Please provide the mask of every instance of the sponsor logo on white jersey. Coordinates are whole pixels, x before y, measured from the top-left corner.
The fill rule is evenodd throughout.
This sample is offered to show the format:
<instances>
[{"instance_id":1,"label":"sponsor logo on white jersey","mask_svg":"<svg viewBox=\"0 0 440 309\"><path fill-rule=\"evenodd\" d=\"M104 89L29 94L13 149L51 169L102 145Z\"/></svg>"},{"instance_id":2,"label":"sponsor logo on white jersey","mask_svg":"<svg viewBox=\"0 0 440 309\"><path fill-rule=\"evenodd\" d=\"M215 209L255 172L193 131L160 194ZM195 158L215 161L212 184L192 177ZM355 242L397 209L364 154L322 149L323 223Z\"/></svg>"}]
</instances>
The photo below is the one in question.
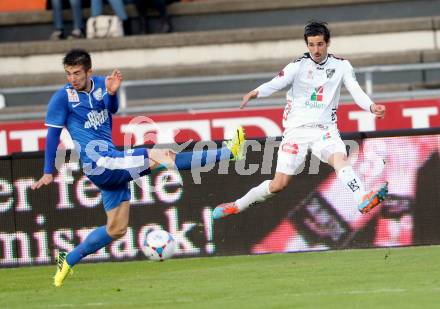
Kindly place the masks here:
<instances>
[{"instance_id":1,"label":"sponsor logo on white jersey","mask_svg":"<svg viewBox=\"0 0 440 309\"><path fill-rule=\"evenodd\" d=\"M75 103L80 102L78 94L76 90L68 88L66 90L68 97L68 102Z\"/></svg>"},{"instance_id":2,"label":"sponsor logo on white jersey","mask_svg":"<svg viewBox=\"0 0 440 309\"><path fill-rule=\"evenodd\" d=\"M106 122L109 116L107 109L105 109L99 112L98 112L94 110L90 111L87 115L88 121L85 122L84 127L84 128L88 129L93 127L96 130L103 124Z\"/></svg>"},{"instance_id":3,"label":"sponsor logo on white jersey","mask_svg":"<svg viewBox=\"0 0 440 309\"><path fill-rule=\"evenodd\" d=\"M103 96L102 91L102 90L103 89L99 88L93 92L93 96L97 101L101 101Z\"/></svg>"},{"instance_id":4,"label":"sponsor logo on white jersey","mask_svg":"<svg viewBox=\"0 0 440 309\"><path fill-rule=\"evenodd\" d=\"M322 109L326 106L324 104L316 101L307 101L305 104L305 106L311 109L315 108L318 109Z\"/></svg>"},{"instance_id":5,"label":"sponsor logo on white jersey","mask_svg":"<svg viewBox=\"0 0 440 309\"><path fill-rule=\"evenodd\" d=\"M311 108L316 108L321 109L325 107L325 104L323 103L324 91L324 86L320 86L320 87L314 89L311 95L309 100L305 102L306 107Z\"/></svg>"}]
</instances>

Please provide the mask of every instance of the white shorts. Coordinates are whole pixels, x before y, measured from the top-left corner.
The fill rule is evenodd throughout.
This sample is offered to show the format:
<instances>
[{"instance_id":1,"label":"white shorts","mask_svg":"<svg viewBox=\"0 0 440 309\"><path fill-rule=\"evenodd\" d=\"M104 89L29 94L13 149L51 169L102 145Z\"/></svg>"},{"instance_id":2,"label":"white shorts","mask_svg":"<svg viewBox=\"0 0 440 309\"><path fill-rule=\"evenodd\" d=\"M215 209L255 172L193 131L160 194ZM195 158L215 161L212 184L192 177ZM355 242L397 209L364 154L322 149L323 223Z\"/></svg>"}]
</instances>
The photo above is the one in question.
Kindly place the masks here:
<instances>
[{"instance_id":1,"label":"white shorts","mask_svg":"<svg viewBox=\"0 0 440 309\"><path fill-rule=\"evenodd\" d=\"M296 128L289 128L285 129L281 143L278 152L278 157L276 171L289 175L295 175L298 168L303 164L309 149L311 149L313 155L317 157L323 162L327 163L330 156L335 153L346 153L346 147L340 136L338 129L335 125L312 125Z\"/></svg>"}]
</instances>

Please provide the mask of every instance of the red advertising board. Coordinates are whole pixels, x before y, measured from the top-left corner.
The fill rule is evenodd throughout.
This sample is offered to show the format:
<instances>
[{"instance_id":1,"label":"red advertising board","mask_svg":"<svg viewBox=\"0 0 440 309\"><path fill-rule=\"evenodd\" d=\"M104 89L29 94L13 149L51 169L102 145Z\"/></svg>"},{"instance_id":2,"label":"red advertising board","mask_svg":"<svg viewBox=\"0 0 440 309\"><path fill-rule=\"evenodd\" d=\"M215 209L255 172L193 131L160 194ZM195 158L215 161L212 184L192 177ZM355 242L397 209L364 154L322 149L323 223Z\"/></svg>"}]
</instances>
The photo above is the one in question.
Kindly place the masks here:
<instances>
[{"instance_id":1,"label":"red advertising board","mask_svg":"<svg viewBox=\"0 0 440 309\"><path fill-rule=\"evenodd\" d=\"M352 137L359 143L360 153L352 152L351 160L353 168L368 190L374 189L388 182L388 197L381 205L365 215L357 210L358 203L345 184L339 180L331 167L326 164L317 164L316 158L310 157L286 189L267 200L225 220L213 220L212 211L217 205L240 197L251 188L268 179L275 170L277 150L274 142L265 143L246 153L245 165L239 162L206 166L202 169L190 170L163 169L131 182L130 223L126 235L84 259L89 262L145 260L147 255L143 250L146 235L153 229L164 229L172 234L177 245L175 255L179 257L209 256L363 248L392 247L440 244L440 197L438 186L440 175L439 134L364 138ZM71 158L60 166L53 182L43 190L30 190L30 186L41 176L44 154L39 152L0 158L0 268L24 265L54 264L53 257L58 250L69 251L82 242L103 218L102 197L98 189L88 181L79 162ZM194 177L200 177L199 184Z\"/></svg>"},{"instance_id":2,"label":"red advertising board","mask_svg":"<svg viewBox=\"0 0 440 309\"><path fill-rule=\"evenodd\" d=\"M158 114L142 116L114 116L113 121L113 138L116 145L121 146L128 143L138 145L146 142L169 143L186 141L190 139L197 140L221 140L229 137L234 129L239 125L245 126L248 138L253 138L269 136L278 136L282 134L282 107L273 107L269 108L248 108L243 110L235 109L182 113ZM376 119L368 112L361 110L356 104L343 104L338 109L338 126L341 132L376 131L418 128L429 128L440 127L440 99L386 102L387 111L386 118L380 120ZM0 123L0 155L5 155L17 152L44 150L46 131L43 120L38 121ZM68 149L72 144L69 135L63 131L62 138L63 143Z\"/></svg>"}]
</instances>

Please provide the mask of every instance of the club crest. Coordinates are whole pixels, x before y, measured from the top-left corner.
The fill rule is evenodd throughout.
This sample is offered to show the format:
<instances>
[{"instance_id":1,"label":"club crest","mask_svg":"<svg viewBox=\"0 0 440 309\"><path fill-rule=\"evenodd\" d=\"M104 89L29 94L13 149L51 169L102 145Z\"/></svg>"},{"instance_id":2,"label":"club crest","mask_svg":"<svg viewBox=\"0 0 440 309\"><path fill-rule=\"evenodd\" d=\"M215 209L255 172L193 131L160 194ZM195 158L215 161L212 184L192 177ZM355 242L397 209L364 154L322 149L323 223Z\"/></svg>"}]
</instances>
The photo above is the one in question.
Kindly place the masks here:
<instances>
[{"instance_id":1,"label":"club crest","mask_svg":"<svg viewBox=\"0 0 440 309\"><path fill-rule=\"evenodd\" d=\"M103 96L102 95L102 90L103 89L99 88L93 92L93 94L94 98L98 101L101 101Z\"/></svg>"},{"instance_id":2,"label":"club crest","mask_svg":"<svg viewBox=\"0 0 440 309\"><path fill-rule=\"evenodd\" d=\"M67 88L66 90L68 97L68 102L73 103L75 103L80 101L79 98L77 91L75 89Z\"/></svg>"},{"instance_id":3,"label":"club crest","mask_svg":"<svg viewBox=\"0 0 440 309\"><path fill-rule=\"evenodd\" d=\"M329 79L334 75L335 71L335 69L327 69L326 72L327 78Z\"/></svg>"}]
</instances>

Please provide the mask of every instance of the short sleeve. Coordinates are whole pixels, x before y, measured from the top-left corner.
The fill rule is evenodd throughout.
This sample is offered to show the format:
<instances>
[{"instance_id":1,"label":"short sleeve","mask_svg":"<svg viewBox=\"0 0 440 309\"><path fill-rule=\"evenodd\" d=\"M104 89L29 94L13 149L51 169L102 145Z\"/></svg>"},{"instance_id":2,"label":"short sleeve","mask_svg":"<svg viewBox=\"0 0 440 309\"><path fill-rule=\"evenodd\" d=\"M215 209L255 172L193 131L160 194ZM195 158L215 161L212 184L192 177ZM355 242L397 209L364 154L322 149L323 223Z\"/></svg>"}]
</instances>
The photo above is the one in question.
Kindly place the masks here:
<instances>
[{"instance_id":1,"label":"short sleeve","mask_svg":"<svg viewBox=\"0 0 440 309\"><path fill-rule=\"evenodd\" d=\"M61 89L54 93L49 102L45 122L46 126L61 128L65 126L67 118L69 111L67 104L66 95L66 89Z\"/></svg>"}]
</instances>

